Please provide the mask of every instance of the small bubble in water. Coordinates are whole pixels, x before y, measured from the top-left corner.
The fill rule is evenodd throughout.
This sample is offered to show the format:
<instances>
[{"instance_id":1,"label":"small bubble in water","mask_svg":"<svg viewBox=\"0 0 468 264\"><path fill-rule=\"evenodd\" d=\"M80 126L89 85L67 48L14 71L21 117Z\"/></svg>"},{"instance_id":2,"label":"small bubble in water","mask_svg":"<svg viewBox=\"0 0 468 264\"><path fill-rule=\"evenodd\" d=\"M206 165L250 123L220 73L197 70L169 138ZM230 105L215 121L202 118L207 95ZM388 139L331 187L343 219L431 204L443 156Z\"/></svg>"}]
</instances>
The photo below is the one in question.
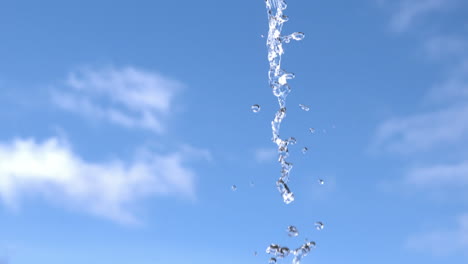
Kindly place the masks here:
<instances>
[{"instance_id":1,"label":"small bubble in water","mask_svg":"<svg viewBox=\"0 0 468 264\"><path fill-rule=\"evenodd\" d=\"M270 257L269 264L273 264L277 263L277 262L276 258L272 257L271 259Z\"/></svg>"},{"instance_id":2,"label":"small bubble in water","mask_svg":"<svg viewBox=\"0 0 468 264\"><path fill-rule=\"evenodd\" d=\"M290 237L297 237L299 234L298 229L294 226L288 226L287 230L289 238Z\"/></svg>"},{"instance_id":3,"label":"small bubble in water","mask_svg":"<svg viewBox=\"0 0 468 264\"><path fill-rule=\"evenodd\" d=\"M310 107L303 104L299 104L300 108L305 111L309 111L310 109Z\"/></svg>"},{"instance_id":4,"label":"small bubble in water","mask_svg":"<svg viewBox=\"0 0 468 264\"><path fill-rule=\"evenodd\" d=\"M254 251L254 256L257 256L258 255L257 251Z\"/></svg>"},{"instance_id":5,"label":"small bubble in water","mask_svg":"<svg viewBox=\"0 0 468 264\"><path fill-rule=\"evenodd\" d=\"M309 128L310 133L315 133L315 128Z\"/></svg>"},{"instance_id":6,"label":"small bubble in water","mask_svg":"<svg viewBox=\"0 0 468 264\"><path fill-rule=\"evenodd\" d=\"M237 190L237 186L236 185L232 185L231 187L232 191L236 191Z\"/></svg>"},{"instance_id":7,"label":"small bubble in water","mask_svg":"<svg viewBox=\"0 0 468 264\"><path fill-rule=\"evenodd\" d=\"M320 185L324 185L324 183L325 183L323 179L319 179L319 183Z\"/></svg>"},{"instance_id":8,"label":"small bubble in water","mask_svg":"<svg viewBox=\"0 0 468 264\"><path fill-rule=\"evenodd\" d=\"M290 35L292 39L296 40L297 41L303 40L305 38L305 34L302 32L295 32Z\"/></svg>"},{"instance_id":9,"label":"small bubble in water","mask_svg":"<svg viewBox=\"0 0 468 264\"><path fill-rule=\"evenodd\" d=\"M305 147L302 149L302 153L305 154L307 153L308 149L309 148Z\"/></svg>"},{"instance_id":10,"label":"small bubble in water","mask_svg":"<svg viewBox=\"0 0 468 264\"><path fill-rule=\"evenodd\" d=\"M323 222L318 221L318 222L315 223L315 226L317 230L323 230L324 229L324 225Z\"/></svg>"},{"instance_id":11,"label":"small bubble in water","mask_svg":"<svg viewBox=\"0 0 468 264\"><path fill-rule=\"evenodd\" d=\"M251 110L255 113L258 113L259 112L261 108L258 104L255 104L251 106Z\"/></svg>"}]
</instances>

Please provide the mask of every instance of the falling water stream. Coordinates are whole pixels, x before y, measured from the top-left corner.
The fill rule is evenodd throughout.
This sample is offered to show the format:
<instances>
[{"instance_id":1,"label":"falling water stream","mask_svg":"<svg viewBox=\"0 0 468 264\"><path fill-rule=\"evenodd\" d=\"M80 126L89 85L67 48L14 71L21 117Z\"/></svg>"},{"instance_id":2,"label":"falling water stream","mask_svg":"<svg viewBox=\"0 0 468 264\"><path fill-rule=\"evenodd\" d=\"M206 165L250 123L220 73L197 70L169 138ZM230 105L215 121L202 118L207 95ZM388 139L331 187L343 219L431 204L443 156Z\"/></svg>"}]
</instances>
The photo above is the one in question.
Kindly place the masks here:
<instances>
[{"instance_id":1,"label":"falling water stream","mask_svg":"<svg viewBox=\"0 0 468 264\"><path fill-rule=\"evenodd\" d=\"M291 170L294 165L286 160L289 156L289 146L296 144L296 139L292 137L286 139L280 138L280 130L281 124L286 115L286 99L291 90L287 80L293 79L295 75L281 68L281 60L284 53L283 44L288 43L292 40L300 41L306 36L301 32L295 32L289 35L282 35L282 28L284 23L288 21L288 17L282 13L287 7L285 0L266 0L266 6L268 14L269 24L269 30L267 40L269 68L268 74L270 86L279 103L279 109L271 123L272 127L273 141L277 146L278 152L278 161L281 166L281 174L276 183L278 189L285 203L289 204L294 201L295 197L288 185ZM304 257L315 247L315 242L311 241L307 241L295 250L291 250L287 247L283 247L276 244L272 244L266 249L266 253L272 255L268 263L276 263L278 259L286 258L291 253L294 257L292 263L299 264ZM294 226L288 226L286 231L290 237L297 237L299 233L298 229ZM316 226L317 231L323 229L323 223L317 221ZM310 111L309 107L305 105L300 105L300 108L305 111ZM304 148L302 153L306 153L308 149ZM315 132L311 127L310 132Z\"/></svg>"},{"instance_id":2,"label":"falling water stream","mask_svg":"<svg viewBox=\"0 0 468 264\"><path fill-rule=\"evenodd\" d=\"M293 164L287 161L289 154L289 146L296 143L295 138L282 139L280 136L280 130L281 124L286 115L286 99L291 90L287 80L295 78L295 74L288 72L281 68L281 59L284 52L283 43L289 43L291 39L296 40L301 40L305 37L304 33L296 32L289 35L281 35L283 25L289 18L283 12L287 6L284 0L266 0L266 4L269 18L269 29L267 41L268 50L269 70L268 74L270 87L272 88L273 94L277 97L279 105L279 109L276 113L272 125L273 142L277 145L279 155L278 160L281 166L281 175L277 182L277 186L282 196L285 203L288 204L294 201L294 193L288 188L289 177Z\"/></svg>"}]
</instances>

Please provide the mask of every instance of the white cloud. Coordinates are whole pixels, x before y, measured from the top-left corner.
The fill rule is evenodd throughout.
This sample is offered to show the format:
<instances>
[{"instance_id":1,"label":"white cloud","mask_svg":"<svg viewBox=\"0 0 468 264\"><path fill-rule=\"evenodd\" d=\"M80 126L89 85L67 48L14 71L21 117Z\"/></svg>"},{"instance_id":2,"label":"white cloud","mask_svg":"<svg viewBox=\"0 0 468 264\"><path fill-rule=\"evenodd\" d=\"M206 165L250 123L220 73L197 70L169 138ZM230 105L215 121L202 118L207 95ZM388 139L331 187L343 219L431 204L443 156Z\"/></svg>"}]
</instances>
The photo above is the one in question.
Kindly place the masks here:
<instances>
[{"instance_id":1,"label":"white cloud","mask_svg":"<svg viewBox=\"0 0 468 264\"><path fill-rule=\"evenodd\" d=\"M416 235L414 235L408 239L407 244L407 248L430 252L436 255L444 255L451 254L457 252L468 252L468 214L464 214L458 218L458 225L455 229L449 230L436 230Z\"/></svg>"},{"instance_id":2,"label":"white cloud","mask_svg":"<svg viewBox=\"0 0 468 264\"><path fill-rule=\"evenodd\" d=\"M187 156L185 151L164 155L147 154L138 156L133 162L126 162L119 160L115 160L103 163L96 163L85 161L73 152L69 145L55 138L51 138L41 143L31 139L19 139L5 143L0 143L0 198L9 206L14 208L19 205L21 197L40 195L53 202L63 203L68 206L80 210L123 223L134 223L138 222L131 209L132 205L143 198L158 195L166 196L173 195L189 198L194 198L195 173L184 165ZM189 157L194 154L188 153Z\"/></svg>"},{"instance_id":3,"label":"white cloud","mask_svg":"<svg viewBox=\"0 0 468 264\"><path fill-rule=\"evenodd\" d=\"M450 187L468 187L468 161L466 161L461 163L453 165L454 164L446 165L435 165L424 167L417 167L410 170L405 179L405 183L421 187L433 188Z\"/></svg>"},{"instance_id":4,"label":"white cloud","mask_svg":"<svg viewBox=\"0 0 468 264\"><path fill-rule=\"evenodd\" d=\"M392 29L398 32L406 31L414 22L431 13L439 10L447 6L457 0L401 0L399 3L399 7L393 16L391 21L391 25Z\"/></svg>"},{"instance_id":5,"label":"white cloud","mask_svg":"<svg viewBox=\"0 0 468 264\"><path fill-rule=\"evenodd\" d=\"M468 59L464 59L460 64L451 71L446 80L431 88L426 94L424 100L432 106L436 103L440 105L439 110L435 110L411 115L404 117L391 118L383 122L378 126L377 133L373 143L373 148L378 148L390 151L402 153L411 153L419 151L427 151L439 146L450 144L459 144L468 138Z\"/></svg>"},{"instance_id":6,"label":"white cloud","mask_svg":"<svg viewBox=\"0 0 468 264\"><path fill-rule=\"evenodd\" d=\"M401 153L410 153L418 151L426 151L445 144L456 143L465 138L468 132L468 105L462 105L460 106L454 106L438 111L414 115L407 117L390 119L383 122L378 128L376 138L373 145L374 148L380 148L389 151L393 151Z\"/></svg>"},{"instance_id":7,"label":"white cloud","mask_svg":"<svg viewBox=\"0 0 468 264\"><path fill-rule=\"evenodd\" d=\"M451 72L450 76L447 80L431 89L426 97L429 101L436 102L442 102L452 100L468 99L468 57L461 63ZM468 42L467 44L464 48L468 47Z\"/></svg>"},{"instance_id":8,"label":"white cloud","mask_svg":"<svg viewBox=\"0 0 468 264\"><path fill-rule=\"evenodd\" d=\"M468 46L468 40L464 38L457 36L451 36L449 35L445 36L439 35L441 36L436 36L429 39L424 43L424 47L429 56L439 59L449 57L455 56L457 57L461 55L466 55L467 53L466 47Z\"/></svg>"},{"instance_id":9,"label":"white cloud","mask_svg":"<svg viewBox=\"0 0 468 264\"><path fill-rule=\"evenodd\" d=\"M70 73L63 88L52 91L52 98L54 103L64 109L81 114L90 118L104 119L116 124L131 128L143 128L158 132L164 131L163 120L171 111L175 95L183 86L180 82L165 77L157 73L146 71L132 67L118 69L114 68L96 69L92 70L86 69Z\"/></svg>"},{"instance_id":10,"label":"white cloud","mask_svg":"<svg viewBox=\"0 0 468 264\"><path fill-rule=\"evenodd\" d=\"M256 161L261 163L266 162L276 161L278 154L277 150L273 147L271 148L260 148L255 150L255 157Z\"/></svg>"}]
</instances>

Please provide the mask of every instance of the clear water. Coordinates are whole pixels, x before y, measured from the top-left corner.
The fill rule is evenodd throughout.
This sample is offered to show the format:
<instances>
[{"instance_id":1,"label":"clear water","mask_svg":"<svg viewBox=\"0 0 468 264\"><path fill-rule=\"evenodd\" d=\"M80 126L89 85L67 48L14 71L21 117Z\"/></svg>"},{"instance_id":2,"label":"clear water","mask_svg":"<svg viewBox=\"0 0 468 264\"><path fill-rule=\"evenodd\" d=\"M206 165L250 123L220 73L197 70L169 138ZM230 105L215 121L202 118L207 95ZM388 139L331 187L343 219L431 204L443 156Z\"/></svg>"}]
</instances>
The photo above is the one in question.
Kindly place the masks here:
<instances>
[{"instance_id":1,"label":"clear water","mask_svg":"<svg viewBox=\"0 0 468 264\"><path fill-rule=\"evenodd\" d=\"M311 110L310 109L310 107L306 105L300 104L299 105L299 106L302 110L307 111Z\"/></svg>"},{"instance_id":2,"label":"clear water","mask_svg":"<svg viewBox=\"0 0 468 264\"><path fill-rule=\"evenodd\" d=\"M258 113L261 109L260 105L256 104L255 104L251 106L251 110L255 113Z\"/></svg>"},{"instance_id":3,"label":"clear water","mask_svg":"<svg viewBox=\"0 0 468 264\"><path fill-rule=\"evenodd\" d=\"M323 222L318 221L318 222L315 223L315 226L317 230L323 230L324 229L324 225Z\"/></svg>"},{"instance_id":4,"label":"clear water","mask_svg":"<svg viewBox=\"0 0 468 264\"><path fill-rule=\"evenodd\" d=\"M300 234L299 233L298 229L294 226L288 226L287 230L289 238L290 237L296 237Z\"/></svg>"},{"instance_id":5,"label":"clear water","mask_svg":"<svg viewBox=\"0 0 468 264\"><path fill-rule=\"evenodd\" d=\"M292 40L301 40L306 36L301 32L296 32L289 35L282 35L282 28L284 23L288 21L288 17L282 13L287 7L285 0L266 0L266 4L269 21L269 30L267 40L269 67L268 75L269 79L269 84L272 90L273 94L277 97L279 105L279 109L275 115L274 119L271 124L272 126L273 142L277 145L279 157L278 160L281 166L281 176L278 180L277 185L285 203L288 204L294 201L294 194L290 190L287 184L289 180L289 175L293 164L286 162L289 155L289 145L297 143L293 138L283 140L280 136L280 130L281 124L286 115L286 99L291 90L287 80L295 78L295 75L281 68L281 59L284 52L283 43L288 43Z\"/></svg>"},{"instance_id":6,"label":"clear water","mask_svg":"<svg viewBox=\"0 0 468 264\"><path fill-rule=\"evenodd\" d=\"M295 74L287 71L281 67L281 60L284 53L283 43L289 43L293 40L299 41L305 38L305 34L301 32L297 32L287 35L282 34L283 24L290 19L282 12L287 8L285 0L266 0L266 5L269 22L269 28L267 40L269 68L268 75L270 88L278 101L279 107L271 123L272 131L272 141L276 144L278 152L278 161L281 166L281 174L276 183L277 188L286 204L293 202L295 198L288 185L290 178L290 174L293 164L288 161L289 153L289 147L297 143L297 141L294 137L286 138L281 138L280 133L281 124L287 114L286 99L291 91L288 81L295 78ZM272 255L268 263L277 263L277 259L281 259L290 255L294 255L293 264L300 264L301 260L315 247L315 242L306 241L305 243L295 250L291 250L287 247L282 247L276 244L272 244L266 248L266 253ZM298 229L294 226L288 226L287 231L288 236L294 238L299 236ZM300 108L305 111L310 111L309 107L301 104ZM305 147L301 150L304 154L309 150ZM310 128L310 132L314 133L316 129ZM252 111L255 111L252 105Z\"/></svg>"}]
</instances>

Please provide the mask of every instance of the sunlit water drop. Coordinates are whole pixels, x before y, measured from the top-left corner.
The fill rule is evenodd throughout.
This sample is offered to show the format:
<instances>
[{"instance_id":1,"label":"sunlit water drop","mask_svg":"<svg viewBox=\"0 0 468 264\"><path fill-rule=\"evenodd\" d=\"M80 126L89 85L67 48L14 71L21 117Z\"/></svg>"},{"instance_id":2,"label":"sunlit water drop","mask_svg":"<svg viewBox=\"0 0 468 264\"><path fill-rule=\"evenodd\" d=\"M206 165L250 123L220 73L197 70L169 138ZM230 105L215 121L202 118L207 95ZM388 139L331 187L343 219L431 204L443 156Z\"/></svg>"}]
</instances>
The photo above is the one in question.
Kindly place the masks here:
<instances>
[{"instance_id":1,"label":"sunlit water drop","mask_svg":"<svg viewBox=\"0 0 468 264\"><path fill-rule=\"evenodd\" d=\"M308 149L309 148L305 147L302 149L302 153L305 154L307 153Z\"/></svg>"},{"instance_id":2,"label":"sunlit water drop","mask_svg":"<svg viewBox=\"0 0 468 264\"><path fill-rule=\"evenodd\" d=\"M306 242L306 243L301 246L301 247L294 250L294 258L292 263L295 264L300 264L301 261L303 257L307 256L310 253L311 249L315 248L316 246L315 242Z\"/></svg>"},{"instance_id":3,"label":"sunlit water drop","mask_svg":"<svg viewBox=\"0 0 468 264\"><path fill-rule=\"evenodd\" d=\"M232 185L231 188L232 191L236 191L237 190L237 186L236 185Z\"/></svg>"},{"instance_id":4,"label":"sunlit water drop","mask_svg":"<svg viewBox=\"0 0 468 264\"><path fill-rule=\"evenodd\" d=\"M288 226L287 231L289 237L296 237L300 234L299 233L298 229L294 226Z\"/></svg>"},{"instance_id":5,"label":"sunlit water drop","mask_svg":"<svg viewBox=\"0 0 468 264\"><path fill-rule=\"evenodd\" d=\"M292 39L296 40L297 41L303 40L305 38L305 34L302 32L295 32L290 35Z\"/></svg>"},{"instance_id":6,"label":"sunlit water drop","mask_svg":"<svg viewBox=\"0 0 468 264\"><path fill-rule=\"evenodd\" d=\"M311 133L315 133L315 128L309 128L309 132Z\"/></svg>"},{"instance_id":7,"label":"sunlit water drop","mask_svg":"<svg viewBox=\"0 0 468 264\"><path fill-rule=\"evenodd\" d=\"M311 110L310 109L310 107L306 105L300 104L299 105L299 106L302 110L307 111Z\"/></svg>"},{"instance_id":8,"label":"sunlit water drop","mask_svg":"<svg viewBox=\"0 0 468 264\"><path fill-rule=\"evenodd\" d=\"M326 182L322 179L318 179L320 180L318 181L320 185L324 185L325 183Z\"/></svg>"},{"instance_id":9,"label":"sunlit water drop","mask_svg":"<svg viewBox=\"0 0 468 264\"><path fill-rule=\"evenodd\" d=\"M323 230L324 229L324 225L323 222L318 221L318 222L315 223L315 228L318 230Z\"/></svg>"},{"instance_id":10,"label":"sunlit water drop","mask_svg":"<svg viewBox=\"0 0 468 264\"><path fill-rule=\"evenodd\" d=\"M256 104L255 104L251 106L251 110L255 113L258 113L261 109L260 105Z\"/></svg>"}]
</instances>

